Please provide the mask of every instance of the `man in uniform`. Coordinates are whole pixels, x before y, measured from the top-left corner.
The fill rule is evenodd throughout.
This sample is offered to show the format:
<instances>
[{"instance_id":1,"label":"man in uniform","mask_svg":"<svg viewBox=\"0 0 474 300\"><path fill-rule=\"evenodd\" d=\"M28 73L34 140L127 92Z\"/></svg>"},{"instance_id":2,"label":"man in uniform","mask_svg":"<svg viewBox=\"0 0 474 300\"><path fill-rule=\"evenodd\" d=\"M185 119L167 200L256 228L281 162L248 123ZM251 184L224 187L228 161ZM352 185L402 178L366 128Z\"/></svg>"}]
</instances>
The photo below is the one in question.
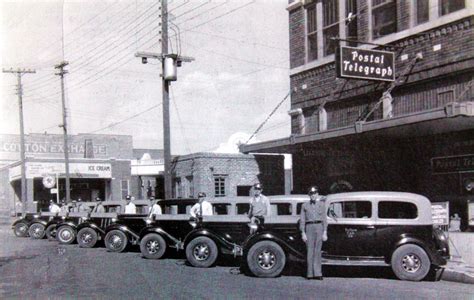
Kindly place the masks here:
<instances>
[{"instance_id":1,"label":"man in uniform","mask_svg":"<svg viewBox=\"0 0 474 300\"><path fill-rule=\"evenodd\" d=\"M60 208L53 200L50 200L49 211L53 213L59 213L61 209Z\"/></svg>"},{"instance_id":2,"label":"man in uniform","mask_svg":"<svg viewBox=\"0 0 474 300\"><path fill-rule=\"evenodd\" d=\"M134 197L132 197L129 195L127 195L126 198L126 204L124 213L127 214L136 214L136 206L132 201Z\"/></svg>"},{"instance_id":3,"label":"man in uniform","mask_svg":"<svg viewBox=\"0 0 474 300\"><path fill-rule=\"evenodd\" d=\"M193 206L190 211L191 216L194 217L209 215L213 215L213 211L212 206L206 199L206 194L202 192L201 191L198 195L199 202L194 205Z\"/></svg>"},{"instance_id":4,"label":"man in uniform","mask_svg":"<svg viewBox=\"0 0 474 300\"><path fill-rule=\"evenodd\" d=\"M321 269L321 250L323 241L327 241L327 217L325 203L325 197L319 196L317 187L313 186L309 190L310 201L303 204L301 209L300 228L303 240L306 244L307 248L307 279L316 279L321 280L323 279Z\"/></svg>"},{"instance_id":5,"label":"man in uniform","mask_svg":"<svg viewBox=\"0 0 474 300\"><path fill-rule=\"evenodd\" d=\"M105 213L106 211L105 212L105 207L103 206L102 199L100 197L96 197L96 202L98 202L98 203L96 207L95 212L100 213Z\"/></svg>"},{"instance_id":6,"label":"man in uniform","mask_svg":"<svg viewBox=\"0 0 474 300\"><path fill-rule=\"evenodd\" d=\"M153 205L150 208L150 214L151 216L155 215L161 215L162 213L162 209L160 205L158 204L158 200L155 200L154 197L150 197L150 203Z\"/></svg>"},{"instance_id":7,"label":"man in uniform","mask_svg":"<svg viewBox=\"0 0 474 300\"><path fill-rule=\"evenodd\" d=\"M258 217L271 216L271 209L270 202L268 198L262 194L262 186L260 183L256 183L253 187L254 196L250 200L250 206L249 210L248 215L251 221L251 224L256 224L259 222ZM251 226L250 234L255 233L255 227Z\"/></svg>"}]
</instances>

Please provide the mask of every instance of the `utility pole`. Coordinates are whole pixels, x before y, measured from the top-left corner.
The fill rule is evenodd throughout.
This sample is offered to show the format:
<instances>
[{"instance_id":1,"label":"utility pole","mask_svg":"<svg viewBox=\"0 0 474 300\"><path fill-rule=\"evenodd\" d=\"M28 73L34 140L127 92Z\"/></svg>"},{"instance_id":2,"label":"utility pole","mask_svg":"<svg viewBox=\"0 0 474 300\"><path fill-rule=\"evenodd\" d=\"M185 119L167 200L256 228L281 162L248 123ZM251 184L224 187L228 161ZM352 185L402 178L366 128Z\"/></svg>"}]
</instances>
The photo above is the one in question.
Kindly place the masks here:
<instances>
[{"instance_id":1,"label":"utility pole","mask_svg":"<svg viewBox=\"0 0 474 300\"><path fill-rule=\"evenodd\" d=\"M171 161L170 130L169 98L169 81L164 79L164 75L163 73L162 88L163 116L163 128L164 150L164 179L165 199L170 199L172 195ZM165 58L168 53L168 17L167 0L162 0L162 54ZM162 60L163 66L164 71L164 60Z\"/></svg>"},{"instance_id":2,"label":"utility pole","mask_svg":"<svg viewBox=\"0 0 474 300\"><path fill-rule=\"evenodd\" d=\"M21 156L20 154L21 160L21 192L22 212L23 218L26 214L26 204L27 200L26 181L26 176L25 153L25 141L24 132L23 111L22 94L23 94L21 78L23 74L28 73L36 73L36 70L16 69L18 70L8 69L10 70L3 69L3 73L13 73L17 75L17 90L19 109L20 131L20 148Z\"/></svg>"},{"instance_id":3,"label":"utility pole","mask_svg":"<svg viewBox=\"0 0 474 300\"><path fill-rule=\"evenodd\" d=\"M161 34L162 32L162 53L138 52L134 56L142 58L142 63L146 64L148 58L157 59L161 60L162 64L162 94L163 116L163 131L164 163L164 179L165 199L170 199L172 196L172 182L171 165L170 126L169 99L169 89L170 81L177 81L177 67L181 66L183 62L190 62L194 60L194 58L177 55L177 54L168 54L168 15L167 0L161 0L162 26Z\"/></svg>"},{"instance_id":4,"label":"utility pole","mask_svg":"<svg viewBox=\"0 0 474 300\"><path fill-rule=\"evenodd\" d=\"M69 163L68 143L67 120L67 113L65 100L64 81L64 75L69 72L63 68L69 64L67 61L63 61L56 65L55 64L55 69L59 69L59 72L54 74L61 76L61 86L62 106L62 110L63 124L59 126L63 128L64 144L65 169L65 183L66 203L71 203L70 192L70 186ZM59 185L58 188L57 186L59 194Z\"/></svg>"}]
</instances>

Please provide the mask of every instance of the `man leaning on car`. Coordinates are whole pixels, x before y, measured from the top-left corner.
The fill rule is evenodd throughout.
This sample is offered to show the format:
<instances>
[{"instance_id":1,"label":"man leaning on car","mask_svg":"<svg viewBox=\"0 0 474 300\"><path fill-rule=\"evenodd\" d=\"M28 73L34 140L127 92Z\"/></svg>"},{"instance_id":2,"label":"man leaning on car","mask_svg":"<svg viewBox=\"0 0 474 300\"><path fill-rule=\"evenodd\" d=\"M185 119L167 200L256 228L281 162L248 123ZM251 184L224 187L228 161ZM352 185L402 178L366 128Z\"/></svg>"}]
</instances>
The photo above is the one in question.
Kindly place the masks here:
<instances>
[{"instance_id":1,"label":"man leaning on car","mask_svg":"<svg viewBox=\"0 0 474 300\"><path fill-rule=\"evenodd\" d=\"M321 250L323 241L327 241L327 218L324 197L319 196L317 187L314 186L309 189L308 193L310 197L310 201L303 204L301 209L300 228L303 240L306 244L307 250L307 279L315 279L322 280L323 278L321 269L322 261L322 257Z\"/></svg>"}]
</instances>

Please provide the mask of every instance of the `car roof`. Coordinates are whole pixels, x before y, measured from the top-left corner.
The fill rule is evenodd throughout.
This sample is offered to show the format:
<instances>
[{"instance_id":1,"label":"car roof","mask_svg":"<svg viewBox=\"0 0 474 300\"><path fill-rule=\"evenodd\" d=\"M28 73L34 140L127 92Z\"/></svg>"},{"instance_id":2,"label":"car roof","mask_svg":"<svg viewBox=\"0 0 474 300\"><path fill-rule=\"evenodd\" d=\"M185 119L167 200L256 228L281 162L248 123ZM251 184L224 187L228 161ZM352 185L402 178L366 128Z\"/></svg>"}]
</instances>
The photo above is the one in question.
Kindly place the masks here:
<instances>
[{"instance_id":1,"label":"car roof","mask_svg":"<svg viewBox=\"0 0 474 300\"><path fill-rule=\"evenodd\" d=\"M109 201L104 201L103 200L102 205L106 206L119 205L124 205L127 203L123 200L111 200Z\"/></svg>"},{"instance_id":2,"label":"car roof","mask_svg":"<svg viewBox=\"0 0 474 300\"><path fill-rule=\"evenodd\" d=\"M136 205L150 205L151 201L146 199L141 199L143 200L137 200L131 201Z\"/></svg>"},{"instance_id":3,"label":"car roof","mask_svg":"<svg viewBox=\"0 0 474 300\"><path fill-rule=\"evenodd\" d=\"M406 200L412 202L419 202L420 204L425 203L432 203L426 197L421 195L412 193L404 192L377 191L363 191L361 192L350 192L331 194L327 196L327 200L346 199L350 198L351 199L365 199L370 200L374 199L393 200Z\"/></svg>"},{"instance_id":4,"label":"car roof","mask_svg":"<svg viewBox=\"0 0 474 300\"><path fill-rule=\"evenodd\" d=\"M198 202L198 199L192 198L178 198L176 199L172 199L158 200L157 203L161 205L175 205L182 204L186 205L190 204L194 204Z\"/></svg>"}]
</instances>

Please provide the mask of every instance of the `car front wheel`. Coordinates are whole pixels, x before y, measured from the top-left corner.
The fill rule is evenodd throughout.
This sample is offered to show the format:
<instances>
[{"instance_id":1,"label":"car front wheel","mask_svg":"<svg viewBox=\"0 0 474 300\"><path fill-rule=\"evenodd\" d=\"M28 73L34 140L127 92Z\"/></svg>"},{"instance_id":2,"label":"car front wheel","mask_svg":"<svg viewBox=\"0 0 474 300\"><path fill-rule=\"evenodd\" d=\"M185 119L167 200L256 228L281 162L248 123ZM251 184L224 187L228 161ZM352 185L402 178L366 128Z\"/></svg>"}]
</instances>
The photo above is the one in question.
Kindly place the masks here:
<instances>
[{"instance_id":1,"label":"car front wheel","mask_svg":"<svg viewBox=\"0 0 474 300\"><path fill-rule=\"evenodd\" d=\"M166 249L166 243L162 236L158 234L154 233L150 233L150 234L145 235L142 239L140 243L140 250L142 254L143 257L150 259L157 259L161 258L164 254Z\"/></svg>"},{"instance_id":2,"label":"car front wheel","mask_svg":"<svg viewBox=\"0 0 474 300\"><path fill-rule=\"evenodd\" d=\"M71 226L65 225L57 229L57 240L58 240L60 244L71 244L75 241L76 237L76 235L75 231Z\"/></svg>"},{"instance_id":3,"label":"car front wheel","mask_svg":"<svg viewBox=\"0 0 474 300\"><path fill-rule=\"evenodd\" d=\"M420 247L416 245L412 244L406 244L408 245L403 245L396 249L392 255L391 262L391 266L393 271L397 277L402 280L415 281L419 281L425 278L430 270L431 263L429 258L426 252Z\"/></svg>"},{"instance_id":4,"label":"car front wheel","mask_svg":"<svg viewBox=\"0 0 474 300\"><path fill-rule=\"evenodd\" d=\"M15 224L14 228L14 232L15 236L20 237L26 237L28 233L28 226L27 224L23 222L18 222L20 223Z\"/></svg>"},{"instance_id":5,"label":"car front wheel","mask_svg":"<svg viewBox=\"0 0 474 300\"><path fill-rule=\"evenodd\" d=\"M112 230L106 234L105 240L105 244L107 249L112 252L122 252L126 249L128 241L128 239L125 233L119 230Z\"/></svg>"},{"instance_id":6,"label":"car front wheel","mask_svg":"<svg viewBox=\"0 0 474 300\"><path fill-rule=\"evenodd\" d=\"M52 224L48 226L45 231L47 239L50 241L52 241L56 240L56 236L57 232L56 224Z\"/></svg>"},{"instance_id":7,"label":"car front wheel","mask_svg":"<svg viewBox=\"0 0 474 300\"><path fill-rule=\"evenodd\" d=\"M272 241L261 241L253 245L248 252L247 257L247 264L249 269L252 274L258 277L264 277L268 278L275 277L279 276L283 270L285 266L286 261L286 257L285 253L281 247L276 243Z\"/></svg>"},{"instance_id":8,"label":"car front wheel","mask_svg":"<svg viewBox=\"0 0 474 300\"><path fill-rule=\"evenodd\" d=\"M28 229L29 234L32 239L40 239L44 238L45 234L45 227L43 224L39 223L32 223L34 224L30 225L29 230Z\"/></svg>"},{"instance_id":9,"label":"car front wheel","mask_svg":"<svg viewBox=\"0 0 474 300\"><path fill-rule=\"evenodd\" d=\"M188 261L191 265L195 267L206 268L210 267L216 262L218 255L218 250L216 245L214 241L207 237L197 237L188 244L186 248L186 256Z\"/></svg>"},{"instance_id":10,"label":"car front wheel","mask_svg":"<svg viewBox=\"0 0 474 300\"><path fill-rule=\"evenodd\" d=\"M93 229L88 227L84 228L83 228L78 232L77 237L77 241L80 247L83 248L91 248L95 246L97 242L98 238L97 232Z\"/></svg>"}]
</instances>

